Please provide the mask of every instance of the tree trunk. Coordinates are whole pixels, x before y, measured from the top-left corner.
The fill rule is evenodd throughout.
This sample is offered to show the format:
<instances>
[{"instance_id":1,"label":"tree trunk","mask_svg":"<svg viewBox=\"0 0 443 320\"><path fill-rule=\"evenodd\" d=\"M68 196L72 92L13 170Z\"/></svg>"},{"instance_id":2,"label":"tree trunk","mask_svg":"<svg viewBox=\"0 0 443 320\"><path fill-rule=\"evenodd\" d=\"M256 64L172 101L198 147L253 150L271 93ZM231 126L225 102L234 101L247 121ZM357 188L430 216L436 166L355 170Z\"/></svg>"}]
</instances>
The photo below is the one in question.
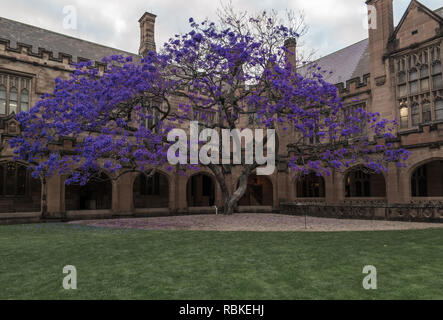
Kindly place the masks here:
<instances>
[{"instance_id":1,"label":"tree trunk","mask_svg":"<svg viewBox=\"0 0 443 320\"><path fill-rule=\"evenodd\" d=\"M245 172L243 172L239 180L239 185L235 192L227 198L225 198L224 204L225 202L224 213L225 215L229 215L233 214L236 208L237 208L238 202L244 195L246 191L249 174Z\"/></svg>"},{"instance_id":2,"label":"tree trunk","mask_svg":"<svg viewBox=\"0 0 443 320\"><path fill-rule=\"evenodd\" d=\"M226 184L226 178L221 166L213 165L208 165L214 174L221 188L223 199L223 205L224 203L223 212L226 215L232 215L237 207L238 202L244 195L246 191L249 176L252 171L257 168L256 164L252 165L245 165L239 180L238 186L236 190L231 194L230 194Z\"/></svg>"}]
</instances>

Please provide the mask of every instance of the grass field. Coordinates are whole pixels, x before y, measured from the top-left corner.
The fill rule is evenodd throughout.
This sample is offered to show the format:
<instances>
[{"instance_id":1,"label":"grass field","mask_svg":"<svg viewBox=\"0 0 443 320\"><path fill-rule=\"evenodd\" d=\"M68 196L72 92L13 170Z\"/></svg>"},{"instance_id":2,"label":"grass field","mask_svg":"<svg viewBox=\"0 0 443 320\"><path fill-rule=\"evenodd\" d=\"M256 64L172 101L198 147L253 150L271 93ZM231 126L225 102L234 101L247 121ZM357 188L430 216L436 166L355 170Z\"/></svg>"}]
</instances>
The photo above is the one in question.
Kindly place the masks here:
<instances>
[{"instance_id":1,"label":"grass field","mask_svg":"<svg viewBox=\"0 0 443 320\"><path fill-rule=\"evenodd\" d=\"M443 299L443 229L401 231L313 233L295 232L216 232L194 231L156 231L97 228L76 225L56 224L39 224L35 225L0 226L0 299L280 299ZM378 277L378 289L367 291L362 288L362 270L365 265L376 265ZM78 290L63 290L62 285L63 275L62 270L65 265L73 265L77 268Z\"/></svg>"}]
</instances>

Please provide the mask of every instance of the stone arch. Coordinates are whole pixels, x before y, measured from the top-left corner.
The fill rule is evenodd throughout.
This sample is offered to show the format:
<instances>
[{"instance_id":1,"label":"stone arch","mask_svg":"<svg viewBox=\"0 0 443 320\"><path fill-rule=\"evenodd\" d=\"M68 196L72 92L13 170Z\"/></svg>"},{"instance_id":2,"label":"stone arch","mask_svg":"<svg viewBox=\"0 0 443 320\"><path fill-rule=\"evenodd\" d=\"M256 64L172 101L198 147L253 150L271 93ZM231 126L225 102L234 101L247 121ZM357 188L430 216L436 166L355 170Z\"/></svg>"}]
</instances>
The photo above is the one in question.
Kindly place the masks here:
<instances>
[{"instance_id":1,"label":"stone arch","mask_svg":"<svg viewBox=\"0 0 443 320\"><path fill-rule=\"evenodd\" d=\"M410 193L411 197L443 197L443 158L435 157L425 160L421 161L410 168L409 173L410 189Z\"/></svg>"},{"instance_id":2,"label":"stone arch","mask_svg":"<svg viewBox=\"0 0 443 320\"><path fill-rule=\"evenodd\" d=\"M259 176L255 174L251 174L248 178L248 183L246 191L243 197L239 200L238 205L241 206L273 206L273 198L274 196L273 183L270 177L266 176Z\"/></svg>"},{"instance_id":3,"label":"stone arch","mask_svg":"<svg viewBox=\"0 0 443 320\"><path fill-rule=\"evenodd\" d=\"M412 155L409 159L411 163L412 162L415 164L410 165L406 168L408 177L410 178L416 169L421 166L427 163L435 161L442 161L443 159L443 152L442 152L430 157L421 157L417 159L417 157L412 158Z\"/></svg>"},{"instance_id":4,"label":"stone arch","mask_svg":"<svg viewBox=\"0 0 443 320\"><path fill-rule=\"evenodd\" d=\"M88 210L112 210L112 198L113 192L112 181L109 174L101 170L94 175L87 184L83 186L79 184L65 185L65 211Z\"/></svg>"},{"instance_id":5,"label":"stone arch","mask_svg":"<svg viewBox=\"0 0 443 320\"><path fill-rule=\"evenodd\" d=\"M32 177L26 164L18 161L5 160L0 162L0 212L41 212L41 193L42 185L40 179L36 179Z\"/></svg>"},{"instance_id":6,"label":"stone arch","mask_svg":"<svg viewBox=\"0 0 443 320\"><path fill-rule=\"evenodd\" d=\"M345 198L386 198L387 194L386 189L386 178L384 174L375 172L368 168L362 165L357 165L347 170L344 175L344 194Z\"/></svg>"},{"instance_id":7,"label":"stone arch","mask_svg":"<svg viewBox=\"0 0 443 320\"><path fill-rule=\"evenodd\" d=\"M215 193L216 187L216 183L215 178L211 175L205 172L199 172L190 176L187 181L186 187L186 191L187 207L210 207L214 206L216 200Z\"/></svg>"},{"instance_id":8,"label":"stone arch","mask_svg":"<svg viewBox=\"0 0 443 320\"><path fill-rule=\"evenodd\" d=\"M319 176L314 172L310 172L309 174L300 176L296 178L295 185L296 198L325 198L326 194L325 184L325 180L323 176Z\"/></svg>"},{"instance_id":9,"label":"stone arch","mask_svg":"<svg viewBox=\"0 0 443 320\"><path fill-rule=\"evenodd\" d=\"M133 192L134 209L149 208L168 208L170 199L170 176L162 171L157 170L153 177L148 178L144 175L140 173L135 178L132 184Z\"/></svg>"}]
</instances>

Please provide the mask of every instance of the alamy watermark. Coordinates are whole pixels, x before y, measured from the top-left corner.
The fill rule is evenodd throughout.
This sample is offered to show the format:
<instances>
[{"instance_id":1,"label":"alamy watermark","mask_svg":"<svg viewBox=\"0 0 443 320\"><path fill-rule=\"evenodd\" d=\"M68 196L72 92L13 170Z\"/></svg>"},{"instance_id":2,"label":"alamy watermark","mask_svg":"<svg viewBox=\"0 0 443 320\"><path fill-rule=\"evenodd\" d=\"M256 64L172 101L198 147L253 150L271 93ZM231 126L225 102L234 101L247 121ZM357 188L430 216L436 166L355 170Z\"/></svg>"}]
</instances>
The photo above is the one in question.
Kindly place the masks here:
<instances>
[{"instance_id":1,"label":"alamy watermark","mask_svg":"<svg viewBox=\"0 0 443 320\"><path fill-rule=\"evenodd\" d=\"M227 129L221 129L222 144L220 148L220 133L215 129L204 128L199 134L199 126L197 121L190 121L190 140L188 144L188 139L186 131L182 129L174 129L169 132L167 138L169 142L175 142L168 150L167 154L168 160L171 165L181 164L206 165L212 164L216 165L220 164L220 150L222 154L221 159L221 164L252 164L254 163L254 152L255 154L255 162L266 167L257 167L257 175L271 175L275 170L275 129L255 129L254 132L250 129L244 129L241 131L238 129L231 130ZM244 149L245 158L243 163L242 159L242 140L244 143ZM266 156L264 153L264 144L266 144ZM231 140L234 142L231 149ZM188 158L188 145L190 150ZM231 152L232 154L232 163L231 162Z\"/></svg>"},{"instance_id":2,"label":"alamy watermark","mask_svg":"<svg viewBox=\"0 0 443 320\"><path fill-rule=\"evenodd\" d=\"M64 29L69 30L69 29L74 30L78 29L77 28L77 10L75 6L71 5L66 5L65 7L64 5L62 12L64 16L62 23Z\"/></svg>"},{"instance_id":3,"label":"alamy watermark","mask_svg":"<svg viewBox=\"0 0 443 320\"><path fill-rule=\"evenodd\" d=\"M367 290L376 290L377 288L377 270L375 266L370 265L366 265L363 269L363 274L367 274L368 275L364 277L362 284L364 289Z\"/></svg>"},{"instance_id":4,"label":"alamy watermark","mask_svg":"<svg viewBox=\"0 0 443 320\"><path fill-rule=\"evenodd\" d=\"M367 30L373 30L377 29L377 12L376 7L372 5L368 5L363 11L362 9L362 15L363 13L364 17L362 21L363 28Z\"/></svg>"},{"instance_id":5,"label":"alamy watermark","mask_svg":"<svg viewBox=\"0 0 443 320\"><path fill-rule=\"evenodd\" d=\"M63 269L63 274L67 274L63 279L62 285L65 290L72 290L70 289L76 290L77 288L77 271L75 266L70 265L66 265Z\"/></svg>"}]
</instances>

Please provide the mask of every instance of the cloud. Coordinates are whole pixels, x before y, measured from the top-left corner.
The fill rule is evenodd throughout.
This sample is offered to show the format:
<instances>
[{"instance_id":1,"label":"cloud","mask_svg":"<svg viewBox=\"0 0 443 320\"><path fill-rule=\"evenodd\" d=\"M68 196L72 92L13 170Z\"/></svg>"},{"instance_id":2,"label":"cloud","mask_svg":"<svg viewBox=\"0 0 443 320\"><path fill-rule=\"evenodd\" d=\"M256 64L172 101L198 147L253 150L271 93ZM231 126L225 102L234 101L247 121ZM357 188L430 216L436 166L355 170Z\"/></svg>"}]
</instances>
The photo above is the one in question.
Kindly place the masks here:
<instances>
[{"instance_id":1,"label":"cloud","mask_svg":"<svg viewBox=\"0 0 443 320\"><path fill-rule=\"evenodd\" d=\"M8 0L0 0L1 16L65 34L132 52L138 52L139 40L139 29L138 20L146 10L157 15L155 39L158 47L176 33L181 33L188 30L188 18L192 16L197 20L201 20L205 18L216 19L216 9L220 4L215 1L193 0L180 1L172 0L133 0L129 1L113 0ZM322 56L363 39L367 37L367 32L362 25L365 18L366 8L364 0L297 0L232 0L234 7L251 12L274 9L280 11L287 9L303 10L310 30L304 39L306 46L317 51L317 56ZM73 5L77 9L78 23L77 30L63 30L63 7L67 5ZM398 22L410 0L394 0L395 10L395 21ZM435 9L441 5L440 0L422 0L423 4Z\"/></svg>"}]
</instances>

